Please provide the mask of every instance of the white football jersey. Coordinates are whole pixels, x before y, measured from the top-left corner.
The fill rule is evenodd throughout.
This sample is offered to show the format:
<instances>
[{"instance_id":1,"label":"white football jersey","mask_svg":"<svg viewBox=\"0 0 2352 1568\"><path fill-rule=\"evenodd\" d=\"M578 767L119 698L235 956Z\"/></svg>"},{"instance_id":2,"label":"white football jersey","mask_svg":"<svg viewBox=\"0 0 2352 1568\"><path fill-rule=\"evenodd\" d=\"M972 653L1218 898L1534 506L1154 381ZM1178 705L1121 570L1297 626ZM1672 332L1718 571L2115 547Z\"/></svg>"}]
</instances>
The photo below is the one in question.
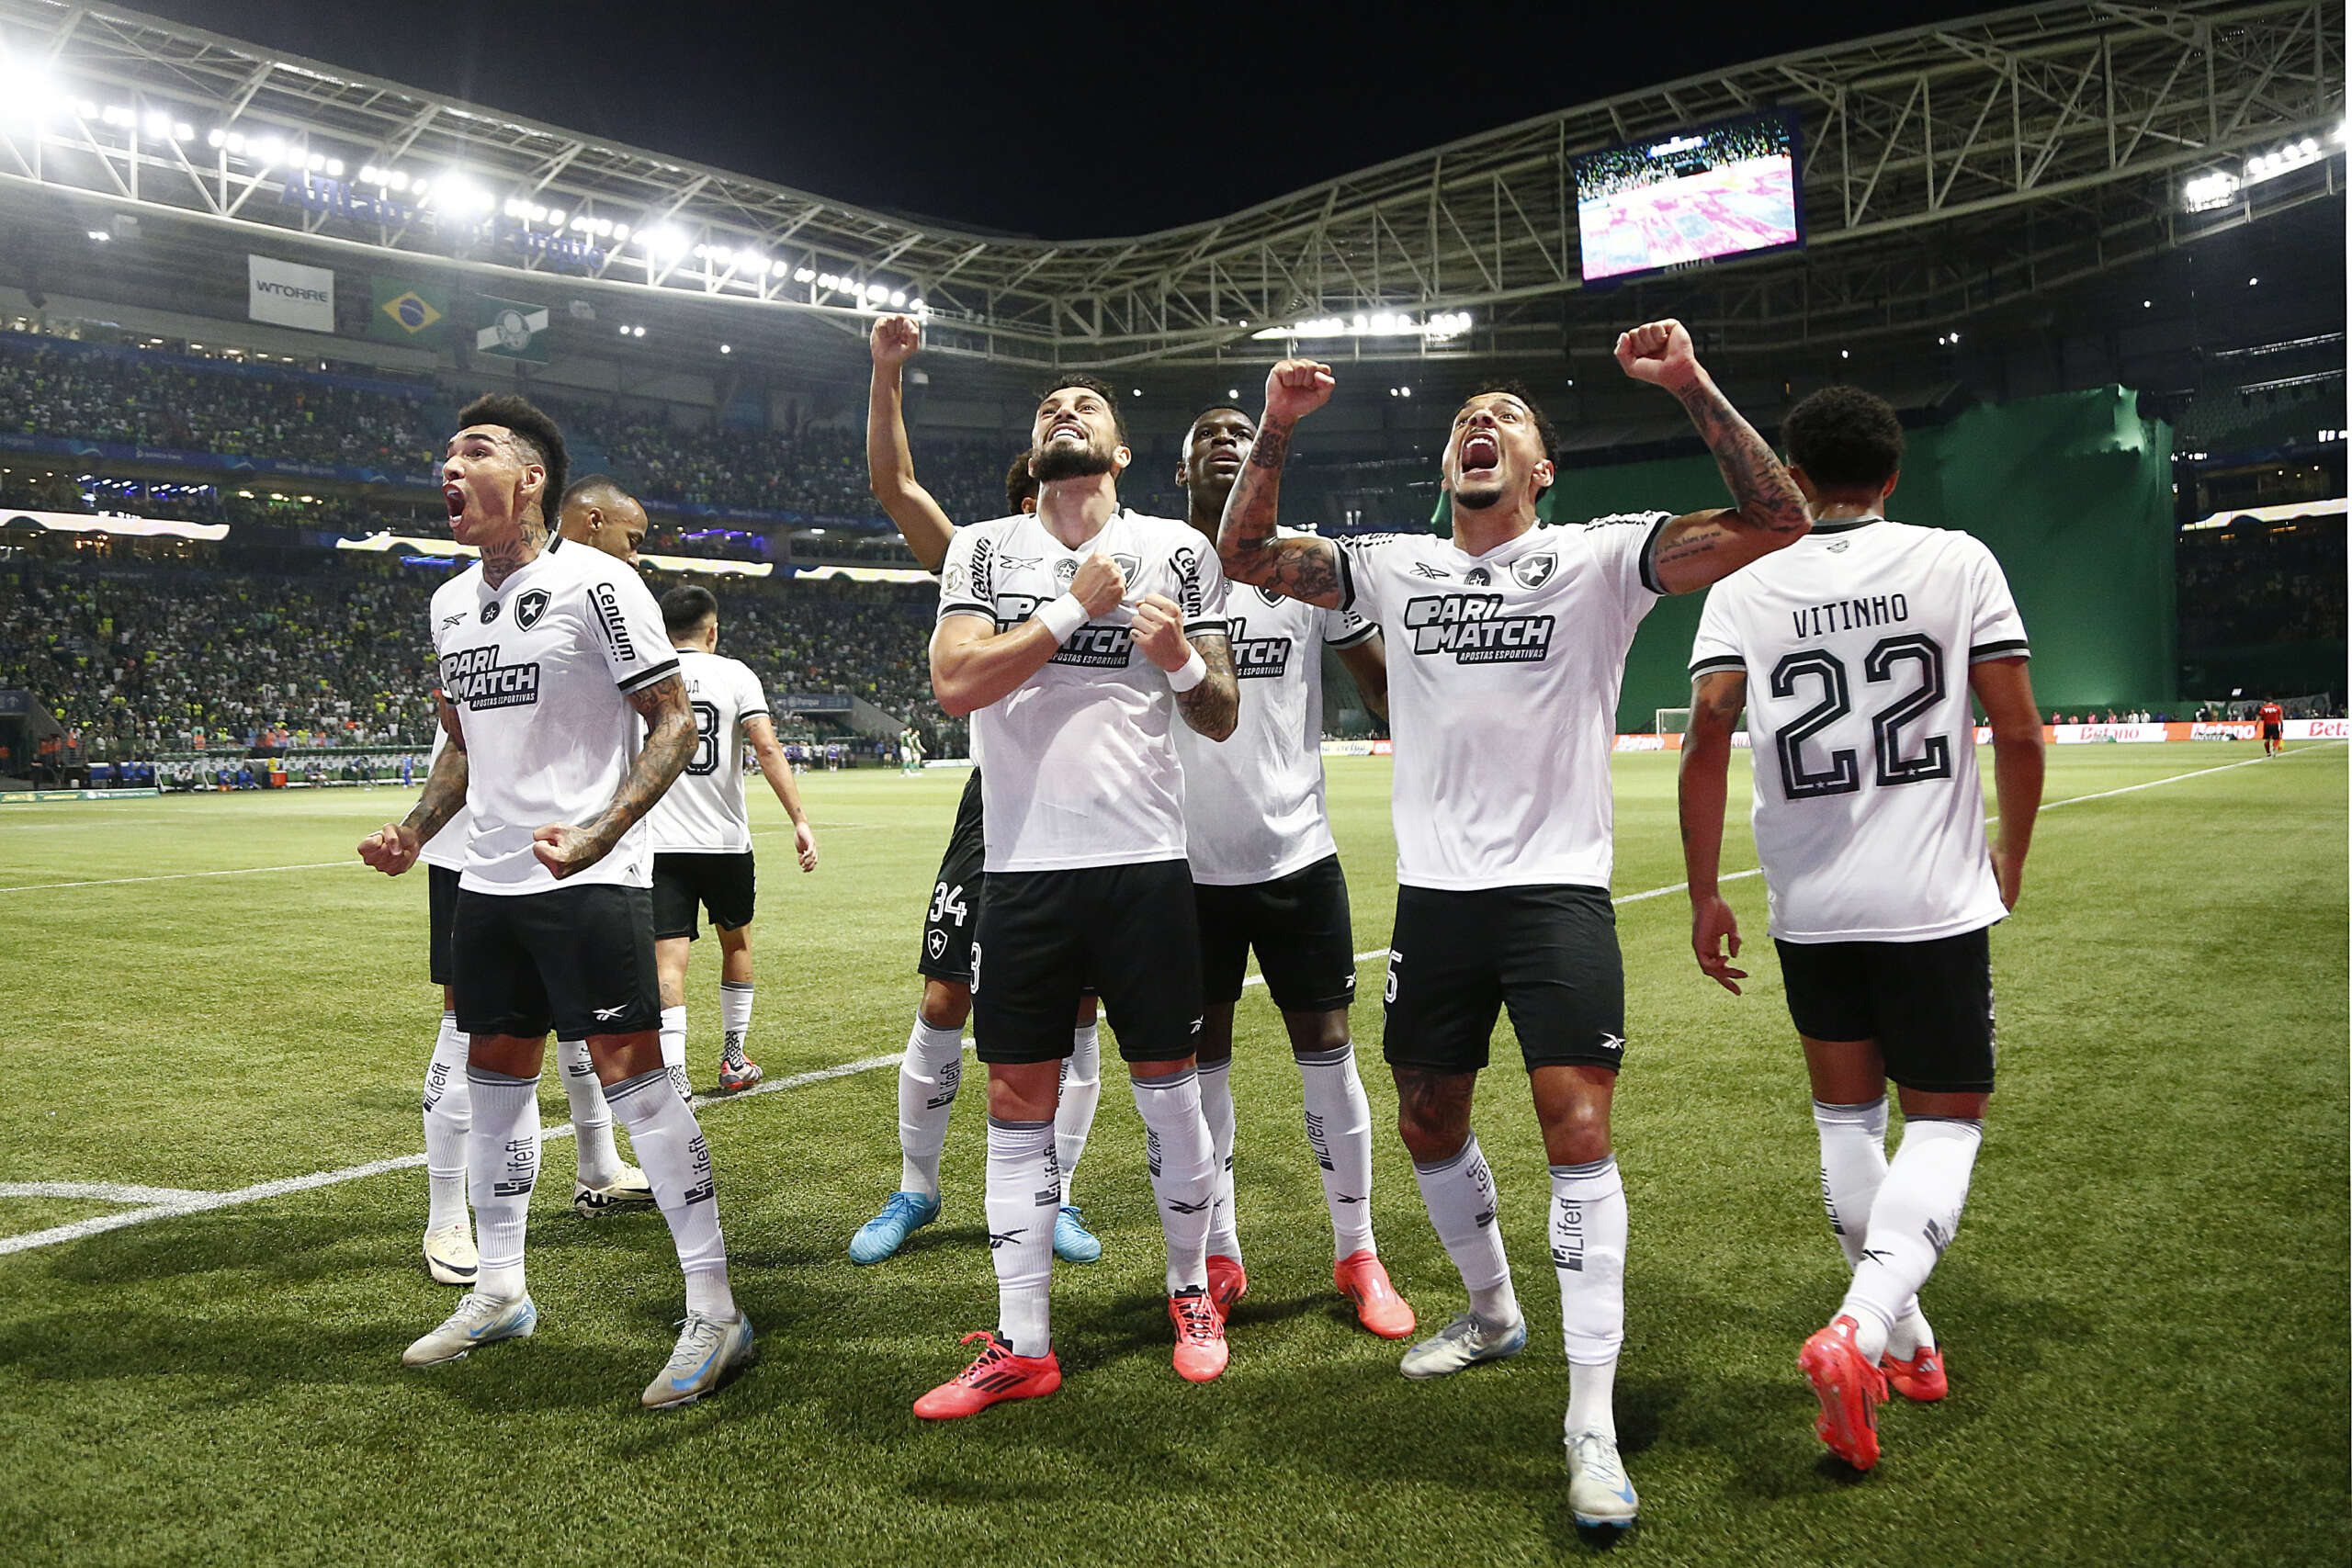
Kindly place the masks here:
<instances>
[{"instance_id":1,"label":"white football jersey","mask_svg":"<svg viewBox=\"0 0 2352 1568\"><path fill-rule=\"evenodd\" d=\"M741 728L746 720L771 713L757 676L745 664L732 659L691 649L678 650L679 666L697 727L699 744L682 773L647 816L652 852L741 853L752 850L743 781L747 749Z\"/></svg>"},{"instance_id":2,"label":"white football jersey","mask_svg":"<svg viewBox=\"0 0 2352 1568\"><path fill-rule=\"evenodd\" d=\"M1400 883L1442 891L1564 884L1606 887L1611 873L1613 811L1611 774L1617 703L1628 649L1637 626L1662 592L1651 570L1652 547L1668 512L1606 516L1583 525L1541 525L1478 557L1435 535L1368 535L1340 543L1343 606L1378 624L1385 642L1394 756L1393 813Z\"/></svg>"},{"instance_id":3,"label":"white football jersey","mask_svg":"<svg viewBox=\"0 0 2352 1568\"><path fill-rule=\"evenodd\" d=\"M1974 661L2030 655L2028 638L2001 569L1985 546L1965 533L1864 519L1817 524L1807 537L1725 580L1712 589L1691 654L1691 674L1745 671L1754 783L1753 829L1769 890L1770 935L1794 942L1927 941L1978 930L2006 915L1988 857L1968 672Z\"/></svg>"},{"instance_id":4,"label":"white football jersey","mask_svg":"<svg viewBox=\"0 0 2352 1568\"><path fill-rule=\"evenodd\" d=\"M426 864L460 872L464 870L471 831L471 812L462 803L439 832L424 845L419 858ZM446 729L438 726L436 710L436 722L429 762L436 762L449 744Z\"/></svg>"},{"instance_id":5,"label":"white football jersey","mask_svg":"<svg viewBox=\"0 0 2352 1568\"><path fill-rule=\"evenodd\" d=\"M1240 700L1237 728L1225 742L1213 742L1180 723L1173 732L1184 772L1188 855L1195 884L1246 886L1284 876L1337 852L1327 816L1321 750L1323 693L1321 645L1350 647L1376 636L1377 627L1351 612L1319 607L1254 587L1231 586L1227 595L1227 626Z\"/></svg>"},{"instance_id":6,"label":"white football jersey","mask_svg":"<svg viewBox=\"0 0 2352 1568\"><path fill-rule=\"evenodd\" d=\"M1007 696L972 715L975 757L981 759L987 871L1016 873L1185 858L1184 784L1170 729L1183 727L1166 673L1132 647L1133 611L1123 604L1075 631L1042 669ZM1066 592L1086 554L1108 554L1125 572L1130 600L1158 592L1179 604L1186 636L1225 633L1226 583L1214 547L1187 524L1122 510L1078 551L1069 550L1033 515L1013 516L957 528L943 567L939 616L971 615L1008 630Z\"/></svg>"},{"instance_id":7,"label":"white football jersey","mask_svg":"<svg viewBox=\"0 0 2352 1568\"><path fill-rule=\"evenodd\" d=\"M432 599L433 635L443 692L458 710L469 762L468 801L474 827L460 886L493 895L544 892L560 885L531 851L537 829L558 821L583 827L611 803L642 743L647 727L626 698L677 671L657 603L631 568L591 547L565 544L559 536L534 559L494 590L486 585L480 562L443 585ZM650 886L647 823L640 819L602 861L566 878L562 886L598 884Z\"/></svg>"}]
</instances>

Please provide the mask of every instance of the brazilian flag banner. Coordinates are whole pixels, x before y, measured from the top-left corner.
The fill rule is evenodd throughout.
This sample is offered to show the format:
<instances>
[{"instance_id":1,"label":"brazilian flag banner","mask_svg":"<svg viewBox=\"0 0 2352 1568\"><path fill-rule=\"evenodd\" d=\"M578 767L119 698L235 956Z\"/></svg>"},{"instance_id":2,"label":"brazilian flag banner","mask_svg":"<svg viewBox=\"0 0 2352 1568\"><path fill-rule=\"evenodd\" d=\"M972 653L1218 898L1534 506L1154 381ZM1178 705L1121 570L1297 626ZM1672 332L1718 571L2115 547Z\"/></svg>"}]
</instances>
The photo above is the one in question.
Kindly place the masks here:
<instances>
[{"instance_id":1,"label":"brazilian flag banner","mask_svg":"<svg viewBox=\"0 0 2352 1568\"><path fill-rule=\"evenodd\" d=\"M450 297L447 288L403 278L379 275L371 277L372 304L369 318L369 337L428 348L438 348L446 337Z\"/></svg>"},{"instance_id":2,"label":"brazilian flag banner","mask_svg":"<svg viewBox=\"0 0 2352 1568\"><path fill-rule=\"evenodd\" d=\"M483 296L479 299L479 318L474 347L478 353L539 364L548 363L549 310L548 306Z\"/></svg>"}]
</instances>

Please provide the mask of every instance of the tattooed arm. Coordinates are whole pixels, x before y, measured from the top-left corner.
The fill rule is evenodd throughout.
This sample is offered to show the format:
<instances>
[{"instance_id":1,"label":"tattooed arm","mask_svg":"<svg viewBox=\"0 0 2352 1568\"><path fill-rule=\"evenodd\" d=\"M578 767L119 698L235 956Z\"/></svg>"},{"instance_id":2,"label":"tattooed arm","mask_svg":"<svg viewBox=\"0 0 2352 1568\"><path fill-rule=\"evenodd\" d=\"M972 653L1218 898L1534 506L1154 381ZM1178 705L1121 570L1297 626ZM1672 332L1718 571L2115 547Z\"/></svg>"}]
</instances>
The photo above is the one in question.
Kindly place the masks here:
<instances>
[{"instance_id":1,"label":"tattooed arm","mask_svg":"<svg viewBox=\"0 0 2352 1568\"><path fill-rule=\"evenodd\" d=\"M469 759L455 707L436 693L435 700L449 743L433 763L416 807L401 823L385 825L361 841L357 851L366 863L391 876L402 874L415 863L423 847L465 806L469 775Z\"/></svg>"},{"instance_id":2,"label":"tattooed arm","mask_svg":"<svg viewBox=\"0 0 2352 1568\"><path fill-rule=\"evenodd\" d=\"M698 742L698 734L682 677L673 673L655 683L628 694L628 703L647 722L650 733L611 802L585 827L564 823L548 824L534 831L534 854L560 880L591 866L607 855L629 828L641 819L682 772Z\"/></svg>"},{"instance_id":3,"label":"tattooed arm","mask_svg":"<svg viewBox=\"0 0 2352 1568\"><path fill-rule=\"evenodd\" d=\"M1186 726L1208 739L1222 741L1229 737L1237 726L1238 712L1238 686L1231 658L1229 639L1225 635L1204 633L1189 640L1191 649L1200 655L1208 671L1201 682L1175 696Z\"/></svg>"},{"instance_id":4,"label":"tattooed arm","mask_svg":"<svg viewBox=\"0 0 2352 1568\"><path fill-rule=\"evenodd\" d=\"M1615 355L1629 377L1666 388L1681 401L1715 458L1736 506L1678 516L1665 526L1655 544L1650 566L1656 581L1670 593L1693 592L1804 536L1812 524L1803 496L1770 447L1723 395L1696 358L1689 335L1679 322L1669 320L1635 328L1619 338Z\"/></svg>"},{"instance_id":5,"label":"tattooed arm","mask_svg":"<svg viewBox=\"0 0 2352 1568\"><path fill-rule=\"evenodd\" d=\"M1265 412L1248 459L1229 493L1216 543L1225 576L1328 608L1340 604L1341 586L1337 548L1330 541L1309 536L1279 538L1274 536L1281 471L1296 421L1327 402L1334 382L1328 367L1311 360L1284 360L1269 373Z\"/></svg>"}]
</instances>

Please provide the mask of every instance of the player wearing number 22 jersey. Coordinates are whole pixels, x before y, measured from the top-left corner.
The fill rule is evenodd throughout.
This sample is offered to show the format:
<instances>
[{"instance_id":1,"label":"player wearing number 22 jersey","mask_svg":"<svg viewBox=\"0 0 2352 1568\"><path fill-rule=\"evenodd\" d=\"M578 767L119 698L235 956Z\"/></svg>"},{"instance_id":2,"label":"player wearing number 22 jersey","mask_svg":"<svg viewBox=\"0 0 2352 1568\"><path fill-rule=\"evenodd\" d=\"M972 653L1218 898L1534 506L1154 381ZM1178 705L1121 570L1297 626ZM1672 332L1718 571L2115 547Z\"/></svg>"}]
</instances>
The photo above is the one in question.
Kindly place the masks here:
<instances>
[{"instance_id":1,"label":"player wearing number 22 jersey","mask_svg":"<svg viewBox=\"0 0 2352 1568\"><path fill-rule=\"evenodd\" d=\"M2028 637L2000 568L1986 547L1962 532L1911 526L1883 516L1899 472L1902 430L1891 407L1855 388L1830 388L1800 402L1783 427L1792 471L1817 516L1811 537L1713 589L1690 655L1695 694L1679 786L1696 954L1703 972L1736 992L1737 924L1718 888L1718 863L1733 724L1744 703L1753 762L1753 826L1791 1013L1804 1046L1820 1137L1822 1192L1853 1275L1839 1314L1806 1342L1799 1361L1820 1403L1817 1434L1859 1470L1878 1460L1875 1408L1890 1382L1910 1399L1941 1399L1947 1377L1917 1295L1958 1226L1995 1073L1994 1010L1987 932L2014 902L2040 790L2041 731L2026 672ZM1971 708L1972 690L1991 722L2001 815L2001 841L1988 850ZM1899 1084L1906 1122L1900 1151L1887 1161L1885 1080Z\"/></svg>"},{"instance_id":2,"label":"player wearing number 22 jersey","mask_svg":"<svg viewBox=\"0 0 2352 1568\"><path fill-rule=\"evenodd\" d=\"M1656 512L1557 528L1538 525L1536 504L1555 479L1551 427L1523 390L1504 386L1476 393L1457 411L1442 462L1453 537L1388 536L1334 542L1275 534L1278 476L1293 426L1329 397L1329 367L1301 360L1274 367L1258 440L1226 512L1218 549L1231 578L1358 613L1380 626L1387 649L1399 892L1387 976L1384 1049L1400 1090L1400 1123L1433 1224L1469 1291L1468 1310L1401 1359L1405 1376L1432 1378L1519 1352L1528 1336L1500 1240L1498 1190L1470 1127L1470 1110L1498 1013L1508 1009L1522 1051L1552 1170L1551 1238L1570 1371L1565 1433L1571 1514L1589 1526L1629 1527L1638 1505L1618 1453L1611 1393L1623 1332L1626 1208L1607 1126L1624 1043L1623 977L1610 899L1611 738L1625 656L1637 625L1660 593L1696 590L1804 536L1810 523L1787 474L1698 366L1687 332L1668 321L1622 335L1615 352L1627 374L1674 392L1714 451L1738 507L1677 517Z\"/></svg>"}]
</instances>

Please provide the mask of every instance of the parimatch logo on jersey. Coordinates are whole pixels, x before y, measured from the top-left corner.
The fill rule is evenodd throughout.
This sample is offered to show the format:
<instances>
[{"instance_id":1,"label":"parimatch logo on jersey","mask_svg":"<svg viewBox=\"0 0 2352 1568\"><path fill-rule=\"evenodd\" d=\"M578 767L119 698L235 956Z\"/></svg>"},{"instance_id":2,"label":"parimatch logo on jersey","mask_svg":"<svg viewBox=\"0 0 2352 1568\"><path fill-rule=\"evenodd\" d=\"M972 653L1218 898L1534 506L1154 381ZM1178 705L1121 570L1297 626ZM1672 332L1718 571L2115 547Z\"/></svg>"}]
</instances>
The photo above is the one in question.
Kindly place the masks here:
<instances>
[{"instance_id":1,"label":"parimatch logo on jersey","mask_svg":"<svg viewBox=\"0 0 2352 1568\"><path fill-rule=\"evenodd\" d=\"M1458 663L1540 662L1546 658L1555 626L1553 615L1503 615L1503 596L1497 593L1452 593L1410 599L1406 605L1405 625L1414 635L1413 651L1419 655L1453 654Z\"/></svg>"},{"instance_id":2,"label":"parimatch logo on jersey","mask_svg":"<svg viewBox=\"0 0 2352 1568\"><path fill-rule=\"evenodd\" d=\"M540 667L536 661L508 665L499 663L499 646L490 644L446 655L441 661L443 692L451 700L475 711L536 704L538 694Z\"/></svg>"},{"instance_id":3,"label":"parimatch logo on jersey","mask_svg":"<svg viewBox=\"0 0 2352 1568\"><path fill-rule=\"evenodd\" d=\"M1129 663L1133 638L1128 628L1123 626L1090 625L1080 626L1047 662L1061 665L1102 668L1125 668Z\"/></svg>"},{"instance_id":4,"label":"parimatch logo on jersey","mask_svg":"<svg viewBox=\"0 0 2352 1568\"><path fill-rule=\"evenodd\" d=\"M1235 618L1230 625L1230 647L1236 677L1240 679L1281 677L1286 670L1292 649L1292 639L1285 637L1249 637L1246 631L1246 619Z\"/></svg>"}]
</instances>

